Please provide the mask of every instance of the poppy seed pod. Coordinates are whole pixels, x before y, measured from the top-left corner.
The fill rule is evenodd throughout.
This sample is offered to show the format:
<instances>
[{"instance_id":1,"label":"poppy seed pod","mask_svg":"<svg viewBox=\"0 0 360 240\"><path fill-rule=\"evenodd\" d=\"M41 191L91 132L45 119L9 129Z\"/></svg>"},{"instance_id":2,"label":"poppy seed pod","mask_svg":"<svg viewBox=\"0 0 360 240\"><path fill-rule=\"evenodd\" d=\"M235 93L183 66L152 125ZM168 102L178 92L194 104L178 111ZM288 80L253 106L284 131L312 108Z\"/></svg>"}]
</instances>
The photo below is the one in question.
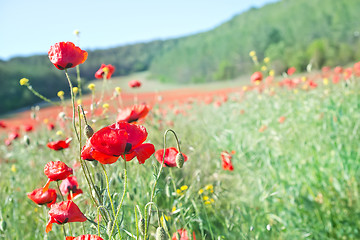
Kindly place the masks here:
<instances>
[{"instance_id":1,"label":"poppy seed pod","mask_svg":"<svg viewBox=\"0 0 360 240\"><path fill-rule=\"evenodd\" d=\"M85 127L84 132L85 132L85 136L88 138L90 138L94 133L94 131L91 126L87 124Z\"/></svg>"},{"instance_id":2,"label":"poppy seed pod","mask_svg":"<svg viewBox=\"0 0 360 240\"><path fill-rule=\"evenodd\" d=\"M156 231L156 240L166 240L167 238L165 231L161 226L159 226Z\"/></svg>"},{"instance_id":3,"label":"poppy seed pod","mask_svg":"<svg viewBox=\"0 0 360 240\"><path fill-rule=\"evenodd\" d=\"M140 218L140 220L138 222L138 227L141 234L144 235L145 231L145 219L144 218Z\"/></svg>"},{"instance_id":4,"label":"poppy seed pod","mask_svg":"<svg viewBox=\"0 0 360 240\"><path fill-rule=\"evenodd\" d=\"M180 168L182 168L184 163L184 157L180 151L176 156L176 159L175 159L177 167Z\"/></svg>"}]
</instances>

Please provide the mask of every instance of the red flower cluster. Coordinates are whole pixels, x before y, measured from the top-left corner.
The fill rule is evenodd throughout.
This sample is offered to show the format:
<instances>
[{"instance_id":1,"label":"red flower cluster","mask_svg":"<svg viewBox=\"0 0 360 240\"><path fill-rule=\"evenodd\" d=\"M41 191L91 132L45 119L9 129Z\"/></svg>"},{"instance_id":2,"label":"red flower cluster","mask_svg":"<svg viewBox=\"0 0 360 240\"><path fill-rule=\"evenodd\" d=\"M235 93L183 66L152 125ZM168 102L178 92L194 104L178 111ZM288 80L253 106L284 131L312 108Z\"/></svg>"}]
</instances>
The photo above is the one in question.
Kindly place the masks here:
<instances>
[{"instance_id":1,"label":"red flower cluster","mask_svg":"<svg viewBox=\"0 0 360 240\"><path fill-rule=\"evenodd\" d=\"M124 122L119 122L103 128L96 132L92 137L88 139L86 144L83 148L81 154L82 159L87 160L96 160L103 164L111 164L117 161L118 157L121 156L127 161L131 160L136 156L140 164L143 164L155 151L154 145L149 143L143 143L146 139L148 134L145 127L139 125L131 124Z\"/></svg>"},{"instance_id":2,"label":"red flower cluster","mask_svg":"<svg viewBox=\"0 0 360 240\"><path fill-rule=\"evenodd\" d=\"M232 157L233 156L226 151L223 151L221 154L222 166L224 170L234 171L232 170L234 169L231 161Z\"/></svg>"},{"instance_id":3,"label":"red flower cluster","mask_svg":"<svg viewBox=\"0 0 360 240\"><path fill-rule=\"evenodd\" d=\"M50 142L46 145L51 149L56 150L56 151L68 148L70 145L71 139L65 139L67 140L62 140L51 142Z\"/></svg>"},{"instance_id":4,"label":"red flower cluster","mask_svg":"<svg viewBox=\"0 0 360 240\"><path fill-rule=\"evenodd\" d=\"M42 187L38 189L36 189L32 192L27 194L28 198L32 200L34 202L39 205L43 205L45 204L49 207L56 202L57 197L56 190L54 189L48 189L48 190L44 192Z\"/></svg>"},{"instance_id":5,"label":"red flower cluster","mask_svg":"<svg viewBox=\"0 0 360 240\"><path fill-rule=\"evenodd\" d=\"M84 63L86 61L88 54L87 52L74 45L74 43L70 42L60 42L50 47L48 54L50 60L54 65L54 66L60 70L63 70L69 68L73 68L80 64Z\"/></svg>"},{"instance_id":6,"label":"red flower cluster","mask_svg":"<svg viewBox=\"0 0 360 240\"><path fill-rule=\"evenodd\" d=\"M173 147L169 147L171 148L166 148L165 153L164 163L164 167L176 167L176 157L178 153L179 153L177 149ZM157 159L159 163L162 163L163 161L164 149L159 149L161 150L157 150L155 154L155 158ZM188 158L183 152L182 154L184 158L184 162L185 162L189 159Z\"/></svg>"},{"instance_id":7,"label":"red flower cluster","mask_svg":"<svg viewBox=\"0 0 360 240\"><path fill-rule=\"evenodd\" d=\"M128 83L131 88L137 88L141 86L141 82L137 80L133 80Z\"/></svg>"},{"instance_id":8,"label":"red flower cluster","mask_svg":"<svg viewBox=\"0 0 360 240\"><path fill-rule=\"evenodd\" d=\"M135 122L146 117L150 109L151 108L147 105L145 104L139 104L141 105L134 105L131 107L126 108L120 111L117 117L117 121L122 121L130 123Z\"/></svg>"},{"instance_id":9,"label":"red flower cluster","mask_svg":"<svg viewBox=\"0 0 360 240\"><path fill-rule=\"evenodd\" d=\"M95 78L100 79L102 79L106 73L106 79L110 79L115 70L115 67L110 64L108 65L102 64L100 68L95 74ZM104 68L108 69L106 70L108 71L104 71Z\"/></svg>"},{"instance_id":10,"label":"red flower cluster","mask_svg":"<svg viewBox=\"0 0 360 240\"><path fill-rule=\"evenodd\" d=\"M52 230L52 224L55 223L60 224L64 224L68 222L85 222L87 219L77 206L73 201L64 201L62 202L56 203L51 206L51 208L49 212L49 216L50 218L48 223L46 226L46 233L47 233Z\"/></svg>"}]
</instances>

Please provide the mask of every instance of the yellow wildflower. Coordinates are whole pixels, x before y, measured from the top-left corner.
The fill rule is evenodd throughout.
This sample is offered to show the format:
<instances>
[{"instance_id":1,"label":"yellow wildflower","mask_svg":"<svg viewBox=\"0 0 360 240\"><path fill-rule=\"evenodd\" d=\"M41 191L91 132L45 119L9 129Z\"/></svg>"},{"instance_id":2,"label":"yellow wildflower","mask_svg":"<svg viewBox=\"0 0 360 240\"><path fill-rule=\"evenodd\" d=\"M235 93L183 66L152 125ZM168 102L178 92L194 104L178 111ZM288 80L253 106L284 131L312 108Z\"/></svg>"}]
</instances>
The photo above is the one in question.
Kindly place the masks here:
<instances>
[{"instance_id":1,"label":"yellow wildflower","mask_svg":"<svg viewBox=\"0 0 360 240\"><path fill-rule=\"evenodd\" d=\"M172 208L172 212L175 212L176 210L176 206L173 206Z\"/></svg>"},{"instance_id":2,"label":"yellow wildflower","mask_svg":"<svg viewBox=\"0 0 360 240\"><path fill-rule=\"evenodd\" d=\"M304 82L308 79L306 78L308 77L304 76L300 79Z\"/></svg>"},{"instance_id":3,"label":"yellow wildflower","mask_svg":"<svg viewBox=\"0 0 360 240\"><path fill-rule=\"evenodd\" d=\"M254 57L256 54L256 52L254 51L250 51L249 55L250 57Z\"/></svg>"},{"instance_id":4,"label":"yellow wildflower","mask_svg":"<svg viewBox=\"0 0 360 240\"><path fill-rule=\"evenodd\" d=\"M80 33L80 31L78 30L74 30L74 34L77 35L81 34Z\"/></svg>"},{"instance_id":5,"label":"yellow wildflower","mask_svg":"<svg viewBox=\"0 0 360 240\"><path fill-rule=\"evenodd\" d=\"M200 189L198 192L199 196L200 195L205 191L202 189Z\"/></svg>"},{"instance_id":6,"label":"yellow wildflower","mask_svg":"<svg viewBox=\"0 0 360 240\"><path fill-rule=\"evenodd\" d=\"M20 79L19 83L20 81L20 85L27 85L29 81L29 79L25 78L21 78L23 79Z\"/></svg>"},{"instance_id":7,"label":"yellow wildflower","mask_svg":"<svg viewBox=\"0 0 360 240\"><path fill-rule=\"evenodd\" d=\"M60 136L64 134L63 133L61 130L58 130L56 133L56 135Z\"/></svg>"},{"instance_id":8,"label":"yellow wildflower","mask_svg":"<svg viewBox=\"0 0 360 240\"><path fill-rule=\"evenodd\" d=\"M274 70L270 70L269 72L269 76L274 76L275 75L275 71Z\"/></svg>"},{"instance_id":9,"label":"yellow wildflower","mask_svg":"<svg viewBox=\"0 0 360 240\"><path fill-rule=\"evenodd\" d=\"M206 191L207 190L209 190L213 189L213 185L211 184L209 184L205 186Z\"/></svg>"},{"instance_id":10,"label":"yellow wildflower","mask_svg":"<svg viewBox=\"0 0 360 240\"><path fill-rule=\"evenodd\" d=\"M81 99L77 99L77 104L80 105L82 104L82 100Z\"/></svg>"},{"instance_id":11,"label":"yellow wildflower","mask_svg":"<svg viewBox=\"0 0 360 240\"><path fill-rule=\"evenodd\" d=\"M109 108L109 104L107 103L105 103L101 106L105 109L108 109Z\"/></svg>"},{"instance_id":12,"label":"yellow wildflower","mask_svg":"<svg viewBox=\"0 0 360 240\"><path fill-rule=\"evenodd\" d=\"M92 91L95 89L95 84L92 83L88 85L88 89Z\"/></svg>"},{"instance_id":13,"label":"yellow wildflower","mask_svg":"<svg viewBox=\"0 0 360 240\"><path fill-rule=\"evenodd\" d=\"M265 57L264 59L264 63L266 63L270 62L270 58L269 57Z\"/></svg>"},{"instance_id":14,"label":"yellow wildflower","mask_svg":"<svg viewBox=\"0 0 360 240\"><path fill-rule=\"evenodd\" d=\"M179 189L176 190L176 191L178 195L182 194L182 191Z\"/></svg>"},{"instance_id":15,"label":"yellow wildflower","mask_svg":"<svg viewBox=\"0 0 360 240\"><path fill-rule=\"evenodd\" d=\"M17 169L15 165L13 164L11 167L11 171L14 173L16 173Z\"/></svg>"},{"instance_id":16,"label":"yellow wildflower","mask_svg":"<svg viewBox=\"0 0 360 240\"><path fill-rule=\"evenodd\" d=\"M324 78L323 80L323 84L326 85L328 85L329 81L328 78Z\"/></svg>"},{"instance_id":17,"label":"yellow wildflower","mask_svg":"<svg viewBox=\"0 0 360 240\"><path fill-rule=\"evenodd\" d=\"M208 196L204 196L203 199L205 201L206 201L210 198Z\"/></svg>"},{"instance_id":18,"label":"yellow wildflower","mask_svg":"<svg viewBox=\"0 0 360 240\"><path fill-rule=\"evenodd\" d=\"M203 202L207 205L212 203L210 201L207 201Z\"/></svg>"},{"instance_id":19,"label":"yellow wildflower","mask_svg":"<svg viewBox=\"0 0 360 240\"><path fill-rule=\"evenodd\" d=\"M189 188L188 187L187 185L183 185L183 187L182 185L180 189L183 191L185 191Z\"/></svg>"},{"instance_id":20,"label":"yellow wildflower","mask_svg":"<svg viewBox=\"0 0 360 240\"><path fill-rule=\"evenodd\" d=\"M115 91L118 93L121 93L121 88L119 87L115 87Z\"/></svg>"},{"instance_id":21,"label":"yellow wildflower","mask_svg":"<svg viewBox=\"0 0 360 240\"><path fill-rule=\"evenodd\" d=\"M266 66L262 66L261 69L261 71L266 71L267 69L267 67Z\"/></svg>"},{"instance_id":22,"label":"yellow wildflower","mask_svg":"<svg viewBox=\"0 0 360 240\"><path fill-rule=\"evenodd\" d=\"M73 87L73 93L76 94L77 94L79 90L78 87Z\"/></svg>"},{"instance_id":23,"label":"yellow wildflower","mask_svg":"<svg viewBox=\"0 0 360 240\"><path fill-rule=\"evenodd\" d=\"M242 90L245 91L249 88L247 86L243 86Z\"/></svg>"},{"instance_id":24,"label":"yellow wildflower","mask_svg":"<svg viewBox=\"0 0 360 240\"><path fill-rule=\"evenodd\" d=\"M64 95L64 91L58 91L57 96L62 99Z\"/></svg>"}]
</instances>

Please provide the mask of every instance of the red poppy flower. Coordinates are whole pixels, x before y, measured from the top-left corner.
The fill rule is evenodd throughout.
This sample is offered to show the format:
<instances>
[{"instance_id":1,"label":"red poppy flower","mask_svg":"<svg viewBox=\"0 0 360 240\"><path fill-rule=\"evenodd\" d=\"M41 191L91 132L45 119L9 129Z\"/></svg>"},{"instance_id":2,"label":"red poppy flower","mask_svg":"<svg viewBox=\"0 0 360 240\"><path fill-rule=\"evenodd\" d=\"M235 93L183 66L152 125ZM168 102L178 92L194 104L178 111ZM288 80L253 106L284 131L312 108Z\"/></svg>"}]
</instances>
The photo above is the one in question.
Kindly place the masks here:
<instances>
[{"instance_id":1,"label":"red poppy flower","mask_svg":"<svg viewBox=\"0 0 360 240\"><path fill-rule=\"evenodd\" d=\"M67 140L62 140L51 142L50 142L46 145L51 149L56 150L56 151L68 148L70 145L71 139L65 139Z\"/></svg>"},{"instance_id":2,"label":"red poppy flower","mask_svg":"<svg viewBox=\"0 0 360 240\"><path fill-rule=\"evenodd\" d=\"M341 74L343 72L343 68L339 66L338 66L334 68L334 73L339 74Z\"/></svg>"},{"instance_id":3,"label":"red poppy flower","mask_svg":"<svg viewBox=\"0 0 360 240\"><path fill-rule=\"evenodd\" d=\"M178 229L177 232L174 233L172 237L172 240L189 240L191 239L188 237L188 232L184 229ZM194 231L193 234L192 239L195 240L196 240L196 237ZM180 238L180 239L178 237L179 234Z\"/></svg>"},{"instance_id":4,"label":"red poppy flower","mask_svg":"<svg viewBox=\"0 0 360 240\"><path fill-rule=\"evenodd\" d=\"M45 165L44 170L45 175L48 177L48 180L44 187L43 192L47 191L48 188L51 181L57 181L66 179L67 177L73 173L73 170L64 163L60 161L55 161L57 162L50 161L52 162L49 162Z\"/></svg>"},{"instance_id":5,"label":"red poppy flower","mask_svg":"<svg viewBox=\"0 0 360 240\"><path fill-rule=\"evenodd\" d=\"M87 219L77 206L73 201L61 201L63 202L56 203L52 205L50 210L49 212L49 216L50 218L48 223L46 226L46 233L47 233L52 230L52 224L55 223L60 224L64 224L68 222L85 222Z\"/></svg>"},{"instance_id":6,"label":"red poppy flower","mask_svg":"<svg viewBox=\"0 0 360 240\"><path fill-rule=\"evenodd\" d=\"M52 123L51 123L47 124L48 131L49 129L50 131L54 129L55 127L56 126Z\"/></svg>"},{"instance_id":7,"label":"red poppy flower","mask_svg":"<svg viewBox=\"0 0 360 240\"><path fill-rule=\"evenodd\" d=\"M290 76L292 75L296 72L296 68L295 67L291 67L287 70L287 74Z\"/></svg>"},{"instance_id":8,"label":"red poppy flower","mask_svg":"<svg viewBox=\"0 0 360 240\"><path fill-rule=\"evenodd\" d=\"M70 176L63 180L60 186L60 190L63 195L65 195L70 194L67 196L67 200L71 200L76 196L84 192L80 189L79 190L79 185L75 176Z\"/></svg>"},{"instance_id":9,"label":"red poppy flower","mask_svg":"<svg viewBox=\"0 0 360 240\"><path fill-rule=\"evenodd\" d=\"M104 239L96 235L80 235L82 236L74 237L66 237L66 240L102 240Z\"/></svg>"},{"instance_id":10,"label":"red poppy flower","mask_svg":"<svg viewBox=\"0 0 360 240\"><path fill-rule=\"evenodd\" d=\"M126 108L123 110L121 110L117 117L117 121L122 121L130 123L135 122L143 118L145 118L148 113L150 109L148 105L144 104L139 104L141 105L134 105L131 107Z\"/></svg>"},{"instance_id":11,"label":"red poppy flower","mask_svg":"<svg viewBox=\"0 0 360 240\"><path fill-rule=\"evenodd\" d=\"M100 79L101 79L105 76L103 75L106 74L106 79L110 79L115 70L115 67L110 64L108 65L102 64L100 68L95 74L95 78ZM107 74L104 70L105 66L107 69Z\"/></svg>"},{"instance_id":12,"label":"red poppy flower","mask_svg":"<svg viewBox=\"0 0 360 240\"><path fill-rule=\"evenodd\" d=\"M0 121L0 128L6 128L6 125L4 121Z\"/></svg>"},{"instance_id":13,"label":"red poppy flower","mask_svg":"<svg viewBox=\"0 0 360 240\"><path fill-rule=\"evenodd\" d=\"M128 83L131 88L137 88L141 86L141 82L137 80L133 80Z\"/></svg>"},{"instance_id":14,"label":"red poppy flower","mask_svg":"<svg viewBox=\"0 0 360 240\"><path fill-rule=\"evenodd\" d=\"M15 140L16 139L20 137L18 136L20 136L18 132L10 132L8 135L8 139L11 141Z\"/></svg>"},{"instance_id":15,"label":"red poppy flower","mask_svg":"<svg viewBox=\"0 0 360 240\"><path fill-rule=\"evenodd\" d=\"M346 80L350 79L353 73L353 72L352 68L346 68L343 73L344 75L344 79Z\"/></svg>"},{"instance_id":16,"label":"red poppy flower","mask_svg":"<svg viewBox=\"0 0 360 240\"><path fill-rule=\"evenodd\" d=\"M28 198L32 200L34 202L39 205L43 205L45 204L49 207L56 202L57 197L56 190L54 189L48 189L48 190L44 192L42 187L38 189L36 189L30 193L27 194Z\"/></svg>"},{"instance_id":17,"label":"red poppy flower","mask_svg":"<svg viewBox=\"0 0 360 240\"><path fill-rule=\"evenodd\" d=\"M48 54L50 60L54 65L54 66L60 70L63 70L69 68L73 68L80 64L84 63L86 61L88 54L87 52L74 45L74 43L70 42L59 42L50 47Z\"/></svg>"},{"instance_id":18,"label":"red poppy flower","mask_svg":"<svg viewBox=\"0 0 360 240\"><path fill-rule=\"evenodd\" d=\"M254 72L251 76L251 82L254 83L261 82L263 78L262 73L260 72Z\"/></svg>"},{"instance_id":19,"label":"red poppy flower","mask_svg":"<svg viewBox=\"0 0 360 240\"><path fill-rule=\"evenodd\" d=\"M226 151L223 151L221 154L222 166L224 170L234 171L233 170L233 166L231 161L232 157L233 156Z\"/></svg>"},{"instance_id":20,"label":"red poppy flower","mask_svg":"<svg viewBox=\"0 0 360 240\"><path fill-rule=\"evenodd\" d=\"M307 85L308 83L308 86L312 88L316 88L318 86L317 83L312 80L308 80Z\"/></svg>"},{"instance_id":21,"label":"red poppy flower","mask_svg":"<svg viewBox=\"0 0 360 240\"><path fill-rule=\"evenodd\" d=\"M24 126L24 131L27 132L29 132L33 130L33 126L31 125L24 125L23 128Z\"/></svg>"},{"instance_id":22,"label":"red poppy flower","mask_svg":"<svg viewBox=\"0 0 360 240\"><path fill-rule=\"evenodd\" d=\"M335 85L336 84L340 81L340 76L338 75L334 75L332 81Z\"/></svg>"},{"instance_id":23,"label":"red poppy flower","mask_svg":"<svg viewBox=\"0 0 360 240\"><path fill-rule=\"evenodd\" d=\"M116 162L119 156L125 157L126 161L130 161L136 156L140 164L143 164L155 151L153 144L143 143L146 139L148 134L147 133L146 128L140 125L131 124L124 122L119 122L103 128L98 131L90 138L88 140L81 153L82 160L96 160L103 164L110 164Z\"/></svg>"},{"instance_id":24,"label":"red poppy flower","mask_svg":"<svg viewBox=\"0 0 360 240\"><path fill-rule=\"evenodd\" d=\"M282 117L279 117L278 121L279 123L283 123L286 119L286 117L284 116L280 116Z\"/></svg>"},{"instance_id":25,"label":"red poppy flower","mask_svg":"<svg viewBox=\"0 0 360 240\"><path fill-rule=\"evenodd\" d=\"M171 167L176 167L176 155L179 153L177 149L173 147L169 147L171 148L166 148L165 153L164 166ZM164 149L160 149L155 152L155 157L158 161L160 163L164 162L163 161ZM188 158L183 152L182 154L184 158L184 162L185 162L189 159Z\"/></svg>"}]
</instances>

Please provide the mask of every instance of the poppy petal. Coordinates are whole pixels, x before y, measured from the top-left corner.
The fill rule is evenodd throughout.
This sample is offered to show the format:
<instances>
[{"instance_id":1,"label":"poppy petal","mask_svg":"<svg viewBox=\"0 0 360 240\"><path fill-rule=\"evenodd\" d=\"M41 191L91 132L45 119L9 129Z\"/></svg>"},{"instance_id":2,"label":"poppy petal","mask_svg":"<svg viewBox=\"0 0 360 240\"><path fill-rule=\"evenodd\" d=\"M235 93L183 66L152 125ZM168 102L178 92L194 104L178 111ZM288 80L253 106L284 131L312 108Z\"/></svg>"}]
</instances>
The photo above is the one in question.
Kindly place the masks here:
<instances>
[{"instance_id":1,"label":"poppy petal","mask_svg":"<svg viewBox=\"0 0 360 240\"><path fill-rule=\"evenodd\" d=\"M155 149L154 145L149 143L144 143L146 144L142 144L138 147L134 149L134 151L138 160L140 164L144 164L145 160L149 158L155 151Z\"/></svg>"},{"instance_id":2,"label":"poppy petal","mask_svg":"<svg viewBox=\"0 0 360 240\"><path fill-rule=\"evenodd\" d=\"M124 130L120 128L116 128L111 126L105 127L96 132L91 138L90 141L91 145L95 150L110 156L119 156L124 153L125 150L128 137L128 133Z\"/></svg>"}]
</instances>

